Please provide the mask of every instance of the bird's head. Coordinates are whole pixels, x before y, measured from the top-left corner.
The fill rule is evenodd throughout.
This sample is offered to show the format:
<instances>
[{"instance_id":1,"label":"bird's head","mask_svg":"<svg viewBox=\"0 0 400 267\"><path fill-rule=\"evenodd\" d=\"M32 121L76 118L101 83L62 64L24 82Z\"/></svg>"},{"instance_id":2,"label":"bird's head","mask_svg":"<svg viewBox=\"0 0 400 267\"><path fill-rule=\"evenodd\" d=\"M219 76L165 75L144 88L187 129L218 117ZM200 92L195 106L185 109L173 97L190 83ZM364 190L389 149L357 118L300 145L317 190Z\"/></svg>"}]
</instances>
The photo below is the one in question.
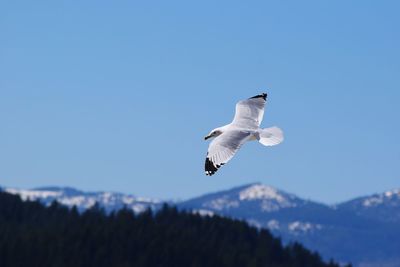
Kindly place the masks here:
<instances>
[{"instance_id":1,"label":"bird's head","mask_svg":"<svg viewBox=\"0 0 400 267\"><path fill-rule=\"evenodd\" d=\"M217 129L212 130L208 135L204 137L204 141L205 140L216 137L222 134L222 132L219 128L215 128Z\"/></svg>"}]
</instances>

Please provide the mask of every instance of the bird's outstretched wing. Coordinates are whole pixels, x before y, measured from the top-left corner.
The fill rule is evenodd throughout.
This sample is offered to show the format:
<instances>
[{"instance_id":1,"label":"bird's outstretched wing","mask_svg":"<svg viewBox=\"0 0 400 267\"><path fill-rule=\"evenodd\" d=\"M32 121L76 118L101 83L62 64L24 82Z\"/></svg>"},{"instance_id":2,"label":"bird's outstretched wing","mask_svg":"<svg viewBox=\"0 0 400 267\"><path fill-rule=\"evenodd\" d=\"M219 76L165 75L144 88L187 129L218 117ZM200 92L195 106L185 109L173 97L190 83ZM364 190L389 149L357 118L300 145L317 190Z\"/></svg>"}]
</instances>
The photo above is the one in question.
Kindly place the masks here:
<instances>
[{"instance_id":1,"label":"bird's outstretched wing","mask_svg":"<svg viewBox=\"0 0 400 267\"><path fill-rule=\"evenodd\" d=\"M228 130L223 133L212 141L209 146L205 163L205 173L210 176L214 174L219 168L230 160L239 149L243 143L247 141L251 137L251 132L246 131L234 130Z\"/></svg>"},{"instance_id":2,"label":"bird's outstretched wing","mask_svg":"<svg viewBox=\"0 0 400 267\"><path fill-rule=\"evenodd\" d=\"M264 112L265 103L266 103L267 94L264 93L239 102L236 105L236 109L235 116L232 122L233 125L237 125L239 127L246 128L255 129L259 127L263 118Z\"/></svg>"}]
</instances>

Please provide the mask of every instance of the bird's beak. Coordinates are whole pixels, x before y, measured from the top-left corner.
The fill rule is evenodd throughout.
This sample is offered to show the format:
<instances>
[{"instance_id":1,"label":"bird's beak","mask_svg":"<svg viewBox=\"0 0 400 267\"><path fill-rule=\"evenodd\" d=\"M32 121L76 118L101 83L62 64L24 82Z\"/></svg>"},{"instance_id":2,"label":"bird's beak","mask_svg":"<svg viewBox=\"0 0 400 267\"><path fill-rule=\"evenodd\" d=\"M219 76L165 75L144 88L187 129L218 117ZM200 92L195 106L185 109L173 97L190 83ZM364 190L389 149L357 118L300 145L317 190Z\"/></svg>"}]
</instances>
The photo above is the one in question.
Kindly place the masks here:
<instances>
[{"instance_id":1,"label":"bird's beak","mask_svg":"<svg viewBox=\"0 0 400 267\"><path fill-rule=\"evenodd\" d=\"M204 139L205 140L209 139L211 136L209 135L207 136L205 136Z\"/></svg>"}]
</instances>

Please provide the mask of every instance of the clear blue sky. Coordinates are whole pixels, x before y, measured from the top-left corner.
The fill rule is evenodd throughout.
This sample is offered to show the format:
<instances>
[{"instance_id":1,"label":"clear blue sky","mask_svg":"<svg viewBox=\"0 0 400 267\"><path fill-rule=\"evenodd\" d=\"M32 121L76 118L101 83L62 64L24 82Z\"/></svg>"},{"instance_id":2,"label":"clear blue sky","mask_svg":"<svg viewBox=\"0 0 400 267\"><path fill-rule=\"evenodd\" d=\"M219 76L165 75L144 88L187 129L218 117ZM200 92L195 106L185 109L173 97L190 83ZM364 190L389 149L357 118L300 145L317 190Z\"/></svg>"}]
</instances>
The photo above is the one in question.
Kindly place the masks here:
<instances>
[{"instance_id":1,"label":"clear blue sky","mask_svg":"<svg viewBox=\"0 0 400 267\"><path fill-rule=\"evenodd\" d=\"M0 185L27 188L49 185L65 185L87 190L110 190L162 198L184 199L207 192L259 181L314 200L333 203L362 195L400 187L400 32L399 1L255 1L246 4L242 1L150 1L69 1L1 1L0 10ZM213 177L205 177L203 169L204 157L209 144L202 139L212 128L231 122L236 101L266 91L269 95L263 126L279 125L286 133L285 143L272 148L266 148L254 142L245 145L234 158Z\"/></svg>"}]
</instances>

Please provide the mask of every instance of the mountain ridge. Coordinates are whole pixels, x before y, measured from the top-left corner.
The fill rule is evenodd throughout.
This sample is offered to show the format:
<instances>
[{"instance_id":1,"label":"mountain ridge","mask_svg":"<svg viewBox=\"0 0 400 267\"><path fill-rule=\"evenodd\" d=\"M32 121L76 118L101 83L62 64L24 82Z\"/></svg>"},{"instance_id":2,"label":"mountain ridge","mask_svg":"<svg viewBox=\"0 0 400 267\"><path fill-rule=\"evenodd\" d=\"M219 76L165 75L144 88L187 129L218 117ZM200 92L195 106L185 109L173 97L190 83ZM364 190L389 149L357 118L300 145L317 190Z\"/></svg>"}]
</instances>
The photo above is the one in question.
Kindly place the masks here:
<instances>
[{"instance_id":1,"label":"mountain ridge","mask_svg":"<svg viewBox=\"0 0 400 267\"><path fill-rule=\"evenodd\" d=\"M4 191L13 194L17 194L24 200L31 200L33 201L38 200L48 207L54 200L66 206L71 207L76 206L79 211L81 212L89 208L93 207L96 203L107 212L115 211L125 207L131 209L135 212L142 212L148 208L156 209L160 207L163 202L159 200L150 198L139 197L129 194L124 194L116 192L101 191L91 192L82 191L71 187L66 187L47 186L33 189L2 188Z\"/></svg>"},{"instance_id":2,"label":"mountain ridge","mask_svg":"<svg viewBox=\"0 0 400 267\"><path fill-rule=\"evenodd\" d=\"M355 197L342 201L331 204L309 198L300 197L296 194L292 193L286 191L270 185L265 185L260 182L253 182L242 185L231 187L230 189L226 189L200 194L199 196L191 197L187 199L173 201L169 200L163 200L158 198L146 197L137 197L139 198L154 200L160 202L178 203L187 201L207 195L214 194L218 194L224 191L229 191L235 189L245 188L256 185L262 185L276 190L282 193L289 195L294 196L305 201L316 203L322 205L329 207L336 208L341 205L358 200L363 200L366 198L371 198L380 197L384 195L396 195L400 200L400 187L387 190L380 192L373 193ZM74 187L68 186L59 186L51 185L49 186L41 186L28 189L15 187L0 186L0 190L14 189L20 191L60 191L76 193L83 194L93 194L106 193L126 195L133 196L137 196L135 194L127 193L121 193L117 191L99 190L92 191L90 190L81 190ZM381 204L378 200L377 202L372 204Z\"/></svg>"}]
</instances>

